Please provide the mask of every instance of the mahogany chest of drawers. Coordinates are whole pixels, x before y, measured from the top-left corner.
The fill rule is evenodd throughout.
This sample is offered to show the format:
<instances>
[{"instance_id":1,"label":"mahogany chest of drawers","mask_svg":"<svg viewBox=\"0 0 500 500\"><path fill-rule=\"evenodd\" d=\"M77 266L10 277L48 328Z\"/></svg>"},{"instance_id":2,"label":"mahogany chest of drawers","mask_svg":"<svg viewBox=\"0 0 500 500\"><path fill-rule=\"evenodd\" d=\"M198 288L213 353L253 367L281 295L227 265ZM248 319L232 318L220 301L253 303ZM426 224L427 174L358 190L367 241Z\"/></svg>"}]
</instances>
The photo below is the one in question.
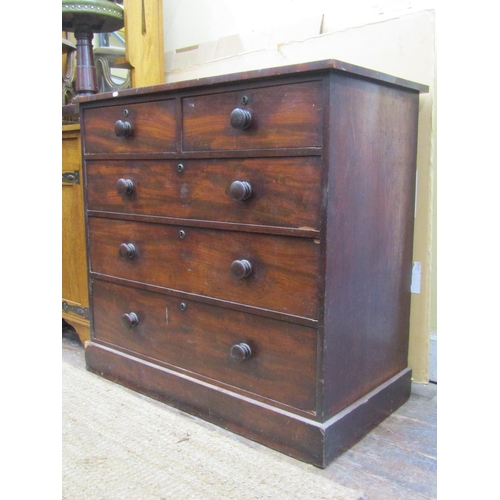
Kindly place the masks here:
<instances>
[{"instance_id":1,"label":"mahogany chest of drawers","mask_svg":"<svg viewBox=\"0 0 500 500\"><path fill-rule=\"evenodd\" d=\"M80 99L92 338L85 351L89 370L287 454L323 468L409 398L411 375L407 362L419 92L428 91L425 86L336 61L331 60L91 96Z\"/></svg>"}]
</instances>

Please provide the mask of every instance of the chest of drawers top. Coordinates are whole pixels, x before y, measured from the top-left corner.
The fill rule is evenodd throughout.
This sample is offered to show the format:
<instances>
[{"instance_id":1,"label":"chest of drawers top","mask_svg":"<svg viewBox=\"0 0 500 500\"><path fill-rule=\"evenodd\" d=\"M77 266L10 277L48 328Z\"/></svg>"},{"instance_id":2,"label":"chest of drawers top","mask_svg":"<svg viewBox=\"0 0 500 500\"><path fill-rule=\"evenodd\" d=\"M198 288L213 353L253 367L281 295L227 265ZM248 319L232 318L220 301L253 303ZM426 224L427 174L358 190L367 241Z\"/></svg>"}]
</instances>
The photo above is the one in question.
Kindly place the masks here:
<instances>
[{"instance_id":1,"label":"chest of drawers top","mask_svg":"<svg viewBox=\"0 0 500 500\"><path fill-rule=\"evenodd\" d=\"M91 156L147 155L152 158L186 155L193 156L257 156L264 153L274 155L290 150L290 154L307 154L319 149L324 145L325 112L329 111L330 103L327 74L349 75L420 92L426 90L425 86L334 60L213 77L190 81L88 96L79 99L84 102L85 124L84 155Z\"/></svg>"}]
</instances>

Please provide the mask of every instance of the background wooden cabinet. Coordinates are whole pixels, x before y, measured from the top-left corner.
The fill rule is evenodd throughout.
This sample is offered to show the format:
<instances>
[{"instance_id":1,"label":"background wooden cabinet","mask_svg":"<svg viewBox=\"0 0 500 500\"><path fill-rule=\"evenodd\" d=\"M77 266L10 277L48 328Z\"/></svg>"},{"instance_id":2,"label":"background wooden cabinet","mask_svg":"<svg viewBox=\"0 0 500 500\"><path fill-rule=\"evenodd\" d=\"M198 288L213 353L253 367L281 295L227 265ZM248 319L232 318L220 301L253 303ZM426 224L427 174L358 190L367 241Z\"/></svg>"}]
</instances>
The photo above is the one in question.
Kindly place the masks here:
<instances>
[{"instance_id":1,"label":"background wooden cabinet","mask_svg":"<svg viewBox=\"0 0 500 500\"><path fill-rule=\"evenodd\" d=\"M84 222L83 189L81 170L80 125L62 125L62 267L62 316L76 331L82 343L90 339L90 331L88 310L89 302L88 296L87 267Z\"/></svg>"}]
</instances>

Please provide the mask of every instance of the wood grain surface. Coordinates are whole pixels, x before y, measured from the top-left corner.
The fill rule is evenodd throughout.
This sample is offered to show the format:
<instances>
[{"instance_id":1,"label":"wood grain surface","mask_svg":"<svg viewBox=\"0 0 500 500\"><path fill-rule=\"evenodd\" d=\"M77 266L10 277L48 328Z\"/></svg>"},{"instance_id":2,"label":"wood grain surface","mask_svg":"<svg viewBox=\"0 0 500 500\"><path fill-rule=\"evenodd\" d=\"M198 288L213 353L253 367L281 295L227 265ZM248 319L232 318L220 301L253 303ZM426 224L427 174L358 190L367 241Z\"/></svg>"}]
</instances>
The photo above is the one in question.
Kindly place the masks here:
<instances>
[{"instance_id":1,"label":"wood grain surface","mask_svg":"<svg viewBox=\"0 0 500 500\"><path fill-rule=\"evenodd\" d=\"M161 294L148 292L95 279L92 286L95 303L93 319L96 339L130 350L156 362L172 365L179 369L210 378L215 384L222 383L248 392L310 412L315 411L316 351L316 333L315 329L222 308ZM239 363L230 356L232 346L243 342L251 347L251 357ZM121 322L122 314L133 312L138 316L138 325L129 329Z\"/></svg>"},{"instance_id":2,"label":"wood grain surface","mask_svg":"<svg viewBox=\"0 0 500 500\"><path fill-rule=\"evenodd\" d=\"M248 159L152 161L140 160L118 161L87 161L88 210L121 213L161 216L175 218L311 229L318 231L320 226L321 191L320 187L321 169L321 157L266 158ZM252 194L247 200L234 201L229 190L234 181L243 181L251 184ZM117 190L117 182L121 179L132 181L134 187L130 194L121 195Z\"/></svg>"},{"instance_id":3,"label":"wood grain surface","mask_svg":"<svg viewBox=\"0 0 500 500\"><path fill-rule=\"evenodd\" d=\"M295 315L318 319L318 269L319 245L312 239L242 233L187 227L181 229L177 226L98 218L90 218L89 223L89 238L90 266L93 273L119 277L135 282L147 283L162 287L254 306ZM240 280L231 276L230 269L233 261L245 259L252 264L252 272L248 277ZM137 255L131 259L119 257L119 248L122 243L132 243L137 250ZM185 231L185 236L181 237L180 231Z\"/></svg>"}]
</instances>

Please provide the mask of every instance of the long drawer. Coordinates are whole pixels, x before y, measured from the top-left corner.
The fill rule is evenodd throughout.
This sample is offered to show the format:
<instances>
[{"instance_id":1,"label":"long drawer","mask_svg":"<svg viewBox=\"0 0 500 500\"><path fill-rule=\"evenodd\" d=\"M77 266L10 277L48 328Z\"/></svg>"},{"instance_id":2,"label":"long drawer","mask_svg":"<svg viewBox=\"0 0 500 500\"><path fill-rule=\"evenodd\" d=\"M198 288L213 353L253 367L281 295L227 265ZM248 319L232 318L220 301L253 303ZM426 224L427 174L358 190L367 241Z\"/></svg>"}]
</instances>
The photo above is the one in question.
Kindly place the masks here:
<instances>
[{"instance_id":1,"label":"long drawer","mask_svg":"<svg viewBox=\"0 0 500 500\"><path fill-rule=\"evenodd\" d=\"M262 88L246 88L230 92L213 93L205 95L186 97L182 99L183 127L183 137L182 142L184 151L238 150L245 149L316 147L322 146L322 108L323 102L321 81L307 82L273 86Z\"/></svg>"},{"instance_id":2,"label":"long drawer","mask_svg":"<svg viewBox=\"0 0 500 500\"><path fill-rule=\"evenodd\" d=\"M88 222L89 232L90 268L92 272L238 303L298 316L318 319L319 241L308 238L303 238L238 232L137 222L91 217Z\"/></svg>"},{"instance_id":3,"label":"long drawer","mask_svg":"<svg viewBox=\"0 0 500 500\"><path fill-rule=\"evenodd\" d=\"M143 161L138 160L120 161L87 161L86 173L87 177L88 206L90 210L206 220L287 227L319 229L319 218L321 198L321 157L300 158L269 158L226 160Z\"/></svg>"},{"instance_id":4,"label":"long drawer","mask_svg":"<svg viewBox=\"0 0 500 500\"><path fill-rule=\"evenodd\" d=\"M95 279L92 286L94 300L93 317L95 338L159 361L306 411L314 411L316 364L316 329L239 312L119 285Z\"/></svg>"}]
</instances>

